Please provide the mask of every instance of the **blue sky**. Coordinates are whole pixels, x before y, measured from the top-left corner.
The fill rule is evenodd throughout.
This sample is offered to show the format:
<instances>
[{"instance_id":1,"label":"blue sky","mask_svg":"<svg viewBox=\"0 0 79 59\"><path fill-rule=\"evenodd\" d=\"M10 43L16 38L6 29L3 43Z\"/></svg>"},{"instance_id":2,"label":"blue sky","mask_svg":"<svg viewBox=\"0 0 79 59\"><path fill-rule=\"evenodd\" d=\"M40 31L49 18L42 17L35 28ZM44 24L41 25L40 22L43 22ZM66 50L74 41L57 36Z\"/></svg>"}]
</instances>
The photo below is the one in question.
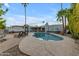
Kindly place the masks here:
<instances>
[{"instance_id":1,"label":"blue sky","mask_svg":"<svg viewBox=\"0 0 79 59\"><path fill-rule=\"evenodd\" d=\"M57 13L60 9L60 3L31 3L27 5L26 13L27 17L27 24L36 23L41 23L42 21L49 22L57 23L56 19L56 15ZM6 21L7 19L6 24L7 26L16 25L24 25L24 6L23 8L22 4L18 3L9 3L11 4L7 3L9 4L5 4L3 8L8 8L9 10L4 17L5 17ZM65 8L69 8L70 6L70 4L68 3L63 3L63 10Z\"/></svg>"}]
</instances>

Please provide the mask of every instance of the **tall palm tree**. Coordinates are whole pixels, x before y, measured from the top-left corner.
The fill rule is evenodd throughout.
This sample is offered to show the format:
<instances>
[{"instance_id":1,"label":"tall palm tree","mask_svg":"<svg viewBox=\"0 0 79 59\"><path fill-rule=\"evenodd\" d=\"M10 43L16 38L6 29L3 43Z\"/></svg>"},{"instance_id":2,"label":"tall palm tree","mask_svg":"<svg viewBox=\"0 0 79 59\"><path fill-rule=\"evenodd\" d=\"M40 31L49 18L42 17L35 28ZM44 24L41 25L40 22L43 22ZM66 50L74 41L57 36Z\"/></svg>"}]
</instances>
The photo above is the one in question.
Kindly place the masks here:
<instances>
[{"instance_id":1,"label":"tall palm tree","mask_svg":"<svg viewBox=\"0 0 79 59\"><path fill-rule=\"evenodd\" d=\"M24 26L25 30L25 34L26 32L26 11L27 3L22 3L23 7L24 6L25 18L25 24ZM28 34L28 27L27 29L27 36Z\"/></svg>"},{"instance_id":2,"label":"tall palm tree","mask_svg":"<svg viewBox=\"0 0 79 59\"><path fill-rule=\"evenodd\" d=\"M62 24L63 24L63 32L64 32L64 20L63 20L63 12L64 12L63 7L62 8L63 4L61 3L61 11L62 11L62 15L61 18L62 18ZM63 34L64 34L64 33Z\"/></svg>"},{"instance_id":3,"label":"tall palm tree","mask_svg":"<svg viewBox=\"0 0 79 59\"><path fill-rule=\"evenodd\" d=\"M57 21L62 21L63 32L64 32L64 22L63 18L64 20L63 16L65 15L65 11L62 6L62 2L61 5L61 9L62 10L58 11L57 17ZM65 33L61 33L63 34Z\"/></svg>"},{"instance_id":4,"label":"tall palm tree","mask_svg":"<svg viewBox=\"0 0 79 59\"><path fill-rule=\"evenodd\" d=\"M65 10L65 14L64 17L65 15L64 19L65 17L64 22L64 32L66 35L66 22L68 19L68 15L69 17L68 13L69 9L66 8Z\"/></svg>"}]
</instances>

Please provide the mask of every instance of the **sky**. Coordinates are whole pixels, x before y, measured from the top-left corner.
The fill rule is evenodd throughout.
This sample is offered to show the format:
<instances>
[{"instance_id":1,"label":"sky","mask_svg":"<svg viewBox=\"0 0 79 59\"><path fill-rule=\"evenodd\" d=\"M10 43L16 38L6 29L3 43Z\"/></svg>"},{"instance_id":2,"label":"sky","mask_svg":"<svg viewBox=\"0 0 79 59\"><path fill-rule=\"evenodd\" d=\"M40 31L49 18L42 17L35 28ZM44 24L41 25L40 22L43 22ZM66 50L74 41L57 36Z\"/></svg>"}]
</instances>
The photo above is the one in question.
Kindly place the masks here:
<instances>
[{"instance_id":1,"label":"sky","mask_svg":"<svg viewBox=\"0 0 79 59\"><path fill-rule=\"evenodd\" d=\"M48 22L53 22L55 25L55 23L59 23L61 22L57 22L56 17L57 19L56 15L57 13L61 8L61 4L59 3L29 3L26 8L26 16L27 20L26 23L29 24L38 23L42 23L43 21ZM6 20L6 24L7 26L18 25L24 25L25 21L24 16L24 8L22 4L20 3L7 3L5 4L4 4L3 8L6 9L4 8L8 8L8 12L4 15L4 17ZM70 8L70 4L68 3L63 3L63 9L68 8Z\"/></svg>"}]
</instances>

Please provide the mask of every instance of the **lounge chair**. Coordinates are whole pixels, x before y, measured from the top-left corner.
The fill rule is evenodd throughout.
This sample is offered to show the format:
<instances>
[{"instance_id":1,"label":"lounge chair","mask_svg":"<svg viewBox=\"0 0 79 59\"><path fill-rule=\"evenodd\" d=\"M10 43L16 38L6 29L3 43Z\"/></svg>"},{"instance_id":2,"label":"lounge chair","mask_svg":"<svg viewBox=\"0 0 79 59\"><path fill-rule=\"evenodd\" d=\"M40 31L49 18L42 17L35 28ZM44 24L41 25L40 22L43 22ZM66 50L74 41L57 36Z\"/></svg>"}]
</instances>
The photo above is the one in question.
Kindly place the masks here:
<instances>
[{"instance_id":1,"label":"lounge chair","mask_svg":"<svg viewBox=\"0 0 79 59\"><path fill-rule=\"evenodd\" d=\"M13 36L15 37L19 37L17 38L23 37L27 35L25 32L22 31L20 32L16 35Z\"/></svg>"}]
</instances>

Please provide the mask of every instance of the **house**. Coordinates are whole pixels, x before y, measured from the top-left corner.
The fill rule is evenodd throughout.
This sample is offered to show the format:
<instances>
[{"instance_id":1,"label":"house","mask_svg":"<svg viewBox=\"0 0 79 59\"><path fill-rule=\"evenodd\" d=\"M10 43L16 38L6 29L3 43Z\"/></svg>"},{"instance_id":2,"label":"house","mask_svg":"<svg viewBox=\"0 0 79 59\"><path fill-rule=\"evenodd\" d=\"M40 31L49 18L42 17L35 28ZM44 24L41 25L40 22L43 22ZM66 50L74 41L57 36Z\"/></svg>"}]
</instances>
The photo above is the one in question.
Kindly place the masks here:
<instances>
[{"instance_id":1,"label":"house","mask_svg":"<svg viewBox=\"0 0 79 59\"><path fill-rule=\"evenodd\" d=\"M63 29L62 29L62 24L53 24L52 22L48 22L46 26L46 23L32 23L32 24L28 24L29 26L28 26L28 30L29 32L44 32L47 31L47 32L61 32ZM20 26L20 25L15 25L8 28L8 30L9 32L20 32L20 31L25 31L25 29L24 26ZM27 29L26 29L27 32ZM47 27L46 27L47 26Z\"/></svg>"},{"instance_id":2,"label":"house","mask_svg":"<svg viewBox=\"0 0 79 59\"><path fill-rule=\"evenodd\" d=\"M47 22L47 24L45 23L37 23L29 24L30 28L31 31L38 32L38 31L41 32L46 32L44 31L51 32L61 32L63 30L62 25L61 23L55 24L52 23L54 22Z\"/></svg>"},{"instance_id":3,"label":"house","mask_svg":"<svg viewBox=\"0 0 79 59\"><path fill-rule=\"evenodd\" d=\"M8 32L17 32L24 31L24 26L14 25L15 26L7 27Z\"/></svg>"},{"instance_id":4,"label":"house","mask_svg":"<svg viewBox=\"0 0 79 59\"><path fill-rule=\"evenodd\" d=\"M31 32L44 32L45 30L45 24L41 23L31 23L33 24L29 24L30 29L29 27L30 31Z\"/></svg>"}]
</instances>

